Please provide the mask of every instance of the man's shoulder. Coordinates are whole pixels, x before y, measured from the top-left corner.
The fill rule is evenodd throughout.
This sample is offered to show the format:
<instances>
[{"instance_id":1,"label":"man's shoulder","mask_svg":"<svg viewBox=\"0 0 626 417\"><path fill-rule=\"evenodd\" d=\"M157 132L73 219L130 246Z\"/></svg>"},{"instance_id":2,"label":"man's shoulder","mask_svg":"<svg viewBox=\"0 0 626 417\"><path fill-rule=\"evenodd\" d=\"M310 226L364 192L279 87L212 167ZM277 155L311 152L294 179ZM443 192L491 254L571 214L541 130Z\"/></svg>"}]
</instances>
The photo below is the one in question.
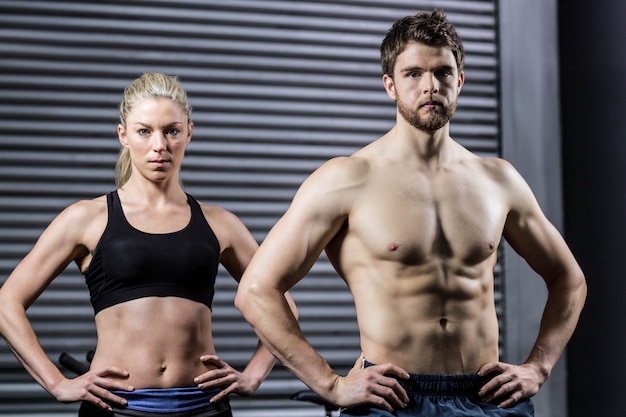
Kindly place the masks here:
<instances>
[{"instance_id":1,"label":"man's shoulder","mask_svg":"<svg viewBox=\"0 0 626 417\"><path fill-rule=\"evenodd\" d=\"M308 206L326 207L327 210L332 211L336 209L340 212L346 212L349 208L352 201L368 182L370 167L367 161L355 156L343 156L333 158L327 161L318 168L303 182L296 195L294 202L303 203Z\"/></svg>"},{"instance_id":2,"label":"man's shoulder","mask_svg":"<svg viewBox=\"0 0 626 417\"><path fill-rule=\"evenodd\" d=\"M518 174L516 168L508 161L499 157L478 157L473 160L478 170L479 168L493 179L500 182L501 181L511 180L513 176L517 176Z\"/></svg>"},{"instance_id":3,"label":"man's shoulder","mask_svg":"<svg viewBox=\"0 0 626 417\"><path fill-rule=\"evenodd\" d=\"M504 192L503 195L506 195L510 203L514 206L521 206L534 199L532 191L521 173L508 161L502 158L492 157L484 157L477 159L482 171L485 175L485 177L490 179L498 188Z\"/></svg>"},{"instance_id":4,"label":"man's shoulder","mask_svg":"<svg viewBox=\"0 0 626 417\"><path fill-rule=\"evenodd\" d=\"M360 152L357 152L351 155L341 156L337 156L330 159L325 162L320 168L325 167L329 167L332 169L349 169L366 168L369 164L369 159Z\"/></svg>"},{"instance_id":5,"label":"man's shoulder","mask_svg":"<svg viewBox=\"0 0 626 417\"><path fill-rule=\"evenodd\" d=\"M350 156L343 156L335 157L327 161L318 168L311 176L322 181L326 180L331 182L344 181L352 181L357 180L361 181L371 169L371 164L367 159L356 155L352 155Z\"/></svg>"}]
</instances>

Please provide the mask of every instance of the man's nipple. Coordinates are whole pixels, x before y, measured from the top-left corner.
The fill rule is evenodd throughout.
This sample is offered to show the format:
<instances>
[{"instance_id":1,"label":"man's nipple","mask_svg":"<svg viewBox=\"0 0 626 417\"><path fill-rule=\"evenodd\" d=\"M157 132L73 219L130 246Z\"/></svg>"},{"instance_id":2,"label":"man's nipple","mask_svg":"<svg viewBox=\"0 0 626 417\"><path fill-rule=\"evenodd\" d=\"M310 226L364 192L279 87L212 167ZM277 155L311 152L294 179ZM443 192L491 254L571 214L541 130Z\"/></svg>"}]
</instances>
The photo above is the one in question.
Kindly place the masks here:
<instances>
[{"instance_id":1,"label":"man's nipple","mask_svg":"<svg viewBox=\"0 0 626 417\"><path fill-rule=\"evenodd\" d=\"M398 250L400 246L400 244L394 241L394 242L389 243L387 246L387 250L390 252L394 252Z\"/></svg>"}]
</instances>

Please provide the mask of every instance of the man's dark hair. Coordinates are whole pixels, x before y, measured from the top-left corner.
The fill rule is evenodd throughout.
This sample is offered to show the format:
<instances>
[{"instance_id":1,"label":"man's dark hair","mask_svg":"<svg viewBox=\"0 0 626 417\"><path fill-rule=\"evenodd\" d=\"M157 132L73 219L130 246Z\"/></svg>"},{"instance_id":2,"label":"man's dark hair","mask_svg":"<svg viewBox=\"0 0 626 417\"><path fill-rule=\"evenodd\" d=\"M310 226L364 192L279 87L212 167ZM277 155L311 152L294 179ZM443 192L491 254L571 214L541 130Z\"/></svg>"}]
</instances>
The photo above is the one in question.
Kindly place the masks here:
<instances>
[{"instance_id":1,"label":"man's dark hair","mask_svg":"<svg viewBox=\"0 0 626 417\"><path fill-rule=\"evenodd\" d=\"M397 58L407 47L410 42L418 42L429 46L450 48L456 61L458 72L464 71L464 50L460 39L453 25L448 22L446 16L442 10L434 10L430 12L420 12L402 18L395 23L388 32L381 45L381 63L383 73L393 77L393 71Z\"/></svg>"}]
</instances>

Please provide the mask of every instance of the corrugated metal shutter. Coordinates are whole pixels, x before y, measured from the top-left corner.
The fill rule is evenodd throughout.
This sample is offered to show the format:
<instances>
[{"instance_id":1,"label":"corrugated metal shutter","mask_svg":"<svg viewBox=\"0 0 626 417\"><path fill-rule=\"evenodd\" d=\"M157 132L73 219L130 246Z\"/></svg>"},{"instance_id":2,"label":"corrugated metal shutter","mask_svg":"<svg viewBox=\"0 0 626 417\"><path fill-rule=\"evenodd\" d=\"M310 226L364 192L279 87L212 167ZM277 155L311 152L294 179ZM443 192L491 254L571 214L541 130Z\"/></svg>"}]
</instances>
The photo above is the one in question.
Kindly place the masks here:
<instances>
[{"instance_id":1,"label":"corrugated metal shutter","mask_svg":"<svg viewBox=\"0 0 626 417\"><path fill-rule=\"evenodd\" d=\"M80 199L92 198L114 189L113 169L118 150L115 132L118 105L123 87L143 71L161 71L180 76L194 108L195 133L182 170L186 190L205 202L220 205L238 214L259 241L286 209L296 189L306 176L330 157L349 154L387 131L394 122L395 108L381 85L378 47L386 31L397 18L419 9L444 8L463 38L467 53L466 82L451 131L456 140L482 155L499 155L496 23L496 1L275 1L256 0L191 1L1 1L0 8L0 275L1 283L34 243L43 229L62 208ZM346 372L360 352L351 296L324 257L293 292L300 309L302 327L312 342L337 369ZM72 266L57 279L28 312L41 341L53 361L64 350L80 357L96 343L91 309L82 276ZM0 341L0 415L71 415L76 406L57 404L23 372L5 344ZM232 304L236 283L221 270L214 307L216 345L223 358L239 368L246 363L256 339ZM288 396L304 386L279 366L253 399L232 398L237 416L288 415L322 415L317 407L295 404Z\"/></svg>"}]
</instances>

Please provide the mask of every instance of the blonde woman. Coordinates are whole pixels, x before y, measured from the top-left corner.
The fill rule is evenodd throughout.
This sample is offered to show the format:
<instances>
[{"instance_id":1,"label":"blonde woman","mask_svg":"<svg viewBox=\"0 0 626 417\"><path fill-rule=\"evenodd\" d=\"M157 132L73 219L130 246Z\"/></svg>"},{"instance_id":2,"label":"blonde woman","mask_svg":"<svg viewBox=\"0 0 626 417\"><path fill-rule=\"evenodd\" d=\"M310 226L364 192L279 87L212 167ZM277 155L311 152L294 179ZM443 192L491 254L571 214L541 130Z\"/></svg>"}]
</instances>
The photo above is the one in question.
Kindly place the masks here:
<instances>
[{"instance_id":1,"label":"blonde woman","mask_svg":"<svg viewBox=\"0 0 626 417\"><path fill-rule=\"evenodd\" d=\"M20 362L38 383L60 402L82 401L79 416L231 416L228 394L248 395L254 392L270 371L276 361L260 343L244 372L239 372L217 357L213 341L211 308L218 263L238 281L257 247L257 243L240 220L225 209L200 203L183 190L179 177L182 160L194 128L187 96L177 78L160 73L146 73L125 88L117 131L122 148L116 169L117 189L107 195L73 204L61 212L43 233L29 254L19 263L0 290L0 331ZM66 378L44 352L27 318L26 310L58 274L74 261L85 276L95 314L98 342L89 372L72 379Z\"/></svg>"}]
</instances>

